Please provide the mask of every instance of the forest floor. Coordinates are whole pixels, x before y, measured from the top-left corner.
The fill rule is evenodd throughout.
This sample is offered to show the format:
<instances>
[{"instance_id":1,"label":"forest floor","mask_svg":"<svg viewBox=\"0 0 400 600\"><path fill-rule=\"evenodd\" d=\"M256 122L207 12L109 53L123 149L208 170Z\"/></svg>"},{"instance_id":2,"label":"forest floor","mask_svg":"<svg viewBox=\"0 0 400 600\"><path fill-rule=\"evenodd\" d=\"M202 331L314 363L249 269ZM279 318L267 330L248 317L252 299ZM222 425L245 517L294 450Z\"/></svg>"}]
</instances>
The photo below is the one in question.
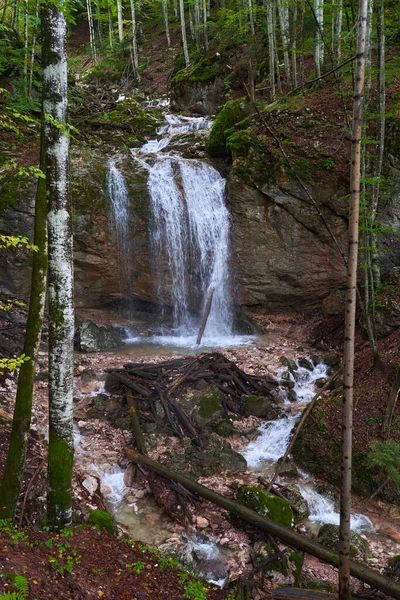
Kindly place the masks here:
<instances>
[{"instance_id":1,"label":"forest floor","mask_svg":"<svg viewBox=\"0 0 400 600\"><path fill-rule=\"evenodd\" d=\"M46 448L44 439L47 420L47 354L44 346L40 352L35 394L35 407L20 507L18 514L21 524L28 527L23 534L3 528L0 532L0 571L25 575L30 583L33 598L47 599L88 598L132 598L132 589L138 598L186 598L185 583L179 583L185 577L169 565L161 569L159 556L146 553L137 544L132 547L114 536L87 527L75 529L73 535L55 536L39 530L45 521L44 509L46 492L45 463ZM263 334L254 346L228 349L223 353L247 373L276 375L280 357L298 358L311 352L313 348L341 352L342 323L340 319L321 321L321 316L284 314L271 316L260 313L253 316ZM355 424L355 437L367 445L379 433L380 419L390 385L390 377L399 358L400 332L396 332L380 343L384 368L372 371L368 345L359 333L357 337L358 349ZM369 561L370 567L383 569L390 557L400 553L400 513L398 508L380 501L373 502L366 508L361 499L354 498L354 510L370 516L381 536L370 538L371 555ZM231 564L232 573L246 573L251 537L237 530L212 506L202 501L193 511L194 530L198 529L201 533L209 531L233 553ZM123 449L129 441L123 432L115 429L108 423L93 420L85 433L83 453L103 458L103 462L119 464L124 468ZM107 508L100 488L90 494L82 483L89 474L87 463L78 450L74 475L74 513L76 523L83 524L90 509ZM122 349L118 352L91 354L75 354L75 373L78 388L85 389L80 376L89 369L100 373L110 368L119 367L132 358ZM16 384L14 376L4 379L0 389L0 472L4 469ZM323 581L335 587L337 577L336 570L308 556L302 573L305 581ZM220 493L232 496L237 485L250 482L247 474L225 474L200 480ZM170 449L174 439L159 435L155 447L150 453L155 459ZM173 352L159 356L143 355L133 360L140 362L160 362L180 355ZM168 519L166 525L172 537L179 537L185 527ZM257 419L251 418L242 424L243 433L260 425ZM213 599L228 597L226 591L209 591L207 597ZM156 509L148 516L155 529L160 525ZM11 582L0 577L0 591L12 588ZM334 412L332 426L339 427L340 415ZM120 528L120 536L131 537L126 530ZM148 495L145 484L140 492ZM102 324L107 324L107 319L103 317Z\"/></svg>"}]
</instances>

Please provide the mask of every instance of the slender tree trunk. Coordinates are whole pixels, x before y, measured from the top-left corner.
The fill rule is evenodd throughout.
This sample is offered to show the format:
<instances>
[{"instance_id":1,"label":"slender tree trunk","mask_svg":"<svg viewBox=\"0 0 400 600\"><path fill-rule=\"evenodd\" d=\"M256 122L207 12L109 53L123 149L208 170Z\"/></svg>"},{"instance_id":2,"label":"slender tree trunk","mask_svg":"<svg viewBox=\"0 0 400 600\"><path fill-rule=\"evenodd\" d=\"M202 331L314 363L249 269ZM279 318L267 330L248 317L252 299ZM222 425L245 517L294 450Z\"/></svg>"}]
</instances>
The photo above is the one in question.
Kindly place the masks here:
<instances>
[{"instance_id":1,"label":"slender tree trunk","mask_svg":"<svg viewBox=\"0 0 400 600\"><path fill-rule=\"evenodd\" d=\"M35 18L36 22L33 29L32 45L31 56L30 74L29 79L29 89L28 94L30 98L31 96L32 89L33 83L33 76L34 68L35 54L36 36L36 32L37 24L39 16L39 0L36 0Z\"/></svg>"},{"instance_id":2,"label":"slender tree trunk","mask_svg":"<svg viewBox=\"0 0 400 600\"><path fill-rule=\"evenodd\" d=\"M316 76L319 77L321 76L321 68L323 63L324 57L324 43L323 39L324 17L324 0L314 0L314 10L316 21L315 43L314 46L314 59L316 72Z\"/></svg>"},{"instance_id":3,"label":"slender tree trunk","mask_svg":"<svg viewBox=\"0 0 400 600\"><path fill-rule=\"evenodd\" d=\"M286 0L277 0L278 13L280 25L282 42L284 59L285 68L287 81L288 86L291 87L291 74L289 52L290 43L289 20L289 11L288 6Z\"/></svg>"},{"instance_id":4,"label":"slender tree trunk","mask_svg":"<svg viewBox=\"0 0 400 600\"><path fill-rule=\"evenodd\" d=\"M253 11L253 7L252 0L248 0L249 22L250 21L251 34L254 36L255 34L255 28Z\"/></svg>"},{"instance_id":5,"label":"slender tree trunk","mask_svg":"<svg viewBox=\"0 0 400 600\"><path fill-rule=\"evenodd\" d=\"M273 8L273 4L274 0L265 0L266 13L267 17L267 30L268 38L269 60L269 71L271 94L271 101L274 101L276 93L275 74L275 50L274 43L275 39L273 25L274 27Z\"/></svg>"},{"instance_id":6,"label":"slender tree trunk","mask_svg":"<svg viewBox=\"0 0 400 600\"><path fill-rule=\"evenodd\" d=\"M343 13L343 0L338 0L337 6L336 23L336 52L338 65L341 60L341 37L342 33Z\"/></svg>"},{"instance_id":7,"label":"slender tree trunk","mask_svg":"<svg viewBox=\"0 0 400 600\"><path fill-rule=\"evenodd\" d=\"M29 41L28 37L29 33L29 19L28 4L28 0L25 0L24 21L24 88L25 96L28 97L28 74L29 52L29 47L28 49Z\"/></svg>"},{"instance_id":8,"label":"slender tree trunk","mask_svg":"<svg viewBox=\"0 0 400 600\"><path fill-rule=\"evenodd\" d=\"M2 483L0 489L0 519L13 518L15 513L21 488L27 446L31 420L32 405L36 358L39 347L44 313L46 290L47 266L47 228L46 217L47 213L46 192L46 183L44 178L39 178L36 192L35 207L34 243L37 247L37 251L33 253L33 261L31 290L23 353L30 357L29 361L23 363L19 371L18 384L12 426L11 438ZM42 124L41 163L41 168L44 172L43 130Z\"/></svg>"},{"instance_id":9,"label":"slender tree trunk","mask_svg":"<svg viewBox=\"0 0 400 600\"><path fill-rule=\"evenodd\" d=\"M292 49L292 70L293 88L297 88L298 84L297 71L297 22L298 8L296 3L292 10L292 45L291 43Z\"/></svg>"},{"instance_id":10,"label":"slender tree trunk","mask_svg":"<svg viewBox=\"0 0 400 600\"><path fill-rule=\"evenodd\" d=\"M113 27L111 11L110 4L110 0L107 1L108 17L109 39L109 45L112 50L114 43Z\"/></svg>"},{"instance_id":11,"label":"slender tree trunk","mask_svg":"<svg viewBox=\"0 0 400 600\"><path fill-rule=\"evenodd\" d=\"M272 21L273 25L272 27L274 43L273 44L275 56L275 61L274 59L276 71L276 83L279 93L282 93L282 87L280 73L279 59L277 43L276 34L276 16L277 10L275 0L273 0L272 5L272 16L273 20Z\"/></svg>"},{"instance_id":12,"label":"slender tree trunk","mask_svg":"<svg viewBox=\"0 0 400 600\"><path fill-rule=\"evenodd\" d=\"M184 0L180 0L179 4L180 8L181 29L182 35L182 40L183 48L185 63L186 67L188 67L190 63L190 62L187 43L186 30L185 18L184 7Z\"/></svg>"},{"instance_id":13,"label":"slender tree trunk","mask_svg":"<svg viewBox=\"0 0 400 600\"><path fill-rule=\"evenodd\" d=\"M120 44L124 43L123 42L124 37L123 24L123 15L122 0L117 0L117 11L118 31L118 35Z\"/></svg>"},{"instance_id":14,"label":"slender tree trunk","mask_svg":"<svg viewBox=\"0 0 400 600\"><path fill-rule=\"evenodd\" d=\"M203 5L203 22L204 42L204 47L206 52L208 52L209 46L208 42L207 21L207 0L203 0L204 4Z\"/></svg>"},{"instance_id":15,"label":"slender tree trunk","mask_svg":"<svg viewBox=\"0 0 400 600\"><path fill-rule=\"evenodd\" d=\"M94 64L95 63L97 62L97 54L95 36L93 18L92 11L91 0L86 0L87 12L89 30L89 34L91 50Z\"/></svg>"},{"instance_id":16,"label":"slender tree trunk","mask_svg":"<svg viewBox=\"0 0 400 600\"><path fill-rule=\"evenodd\" d=\"M136 20L134 0L130 0L131 15L132 27L132 45L133 55L134 69L136 77L140 82L139 67L139 63L137 43L137 31Z\"/></svg>"},{"instance_id":17,"label":"slender tree trunk","mask_svg":"<svg viewBox=\"0 0 400 600\"><path fill-rule=\"evenodd\" d=\"M104 41L103 28L101 18L101 12L100 5L98 0L95 0L96 10L96 17L97 27L99 46L102 51L104 48Z\"/></svg>"},{"instance_id":18,"label":"slender tree trunk","mask_svg":"<svg viewBox=\"0 0 400 600\"><path fill-rule=\"evenodd\" d=\"M67 65L65 47L66 25L63 13L54 5L48 5L42 11L43 67L43 112L51 118L45 119L44 140L46 163L47 216L48 232L49 264L48 275L49 303L49 439L47 508L49 526L53 529L59 529L71 523L72 513L72 471L74 450L73 439L73 343L74 328L73 283L72 227L71 221L69 158L69 137L67 131Z\"/></svg>"},{"instance_id":19,"label":"slender tree trunk","mask_svg":"<svg viewBox=\"0 0 400 600\"><path fill-rule=\"evenodd\" d=\"M165 29L165 33L166 33L168 47L172 46L171 45L170 35L169 31L168 12L168 0L162 0L162 6Z\"/></svg>"},{"instance_id":20,"label":"slender tree trunk","mask_svg":"<svg viewBox=\"0 0 400 600\"><path fill-rule=\"evenodd\" d=\"M368 0L359 0L359 13L357 45L356 78L353 105L353 117L350 186L349 245L348 258L347 289L344 340L344 355L342 434L342 449L340 519L339 574L339 600L347 600L350 596L350 533L351 497L352 441L353 387L354 377L354 345L356 306L357 268L359 225L360 171L363 97L365 70L366 33Z\"/></svg>"}]
</instances>

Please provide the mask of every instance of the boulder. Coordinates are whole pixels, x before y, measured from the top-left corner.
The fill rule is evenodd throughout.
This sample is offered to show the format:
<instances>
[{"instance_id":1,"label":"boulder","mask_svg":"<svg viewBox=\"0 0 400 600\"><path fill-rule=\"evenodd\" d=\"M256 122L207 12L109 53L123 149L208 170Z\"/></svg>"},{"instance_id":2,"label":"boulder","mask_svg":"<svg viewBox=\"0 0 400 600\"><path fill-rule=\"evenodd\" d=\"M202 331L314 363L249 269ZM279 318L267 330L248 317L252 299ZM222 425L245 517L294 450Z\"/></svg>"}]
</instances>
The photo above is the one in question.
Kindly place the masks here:
<instances>
[{"instance_id":1,"label":"boulder","mask_svg":"<svg viewBox=\"0 0 400 600\"><path fill-rule=\"evenodd\" d=\"M285 527L292 527L294 523L293 512L288 502L285 500L256 486L244 485L239 488L237 496L237 501L245 506Z\"/></svg>"},{"instance_id":2,"label":"boulder","mask_svg":"<svg viewBox=\"0 0 400 600\"><path fill-rule=\"evenodd\" d=\"M215 436L211 436L207 438L203 437L203 448L196 447L190 443L190 440L184 440L184 451L172 453L166 466L192 477L206 477L211 476L226 470L233 472L238 472L245 471L247 467L246 459L240 454L234 451L230 445L226 440L221 440Z\"/></svg>"},{"instance_id":3,"label":"boulder","mask_svg":"<svg viewBox=\"0 0 400 600\"><path fill-rule=\"evenodd\" d=\"M242 396L240 404L241 408L241 412L245 417L254 416L271 420L279 418L282 414L282 406L283 400L278 395L274 396L259 396L251 395L249 396Z\"/></svg>"},{"instance_id":4,"label":"boulder","mask_svg":"<svg viewBox=\"0 0 400 600\"><path fill-rule=\"evenodd\" d=\"M288 370L293 373L293 371L297 371L298 367L295 361L292 359L285 356L280 356L279 360L282 366L287 367Z\"/></svg>"},{"instance_id":5,"label":"boulder","mask_svg":"<svg viewBox=\"0 0 400 600\"><path fill-rule=\"evenodd\" d=\"M330 524L324 524L318 532L317 540L319 543L328 548L337 552L339 551L339 533L340 529L338 525ZM362 536L352 530L350 533L350 557L353 558L357 557L365 560L369 553L369 548L368 543Z\"/></svg>"},{"instance_id":6,"label":"boulder","mask_svg":"<svg viewBox=\"0 0 400 600\"><path fill-rule=\"evenodd\" d=\"M306 370L313 371L314 367L311 361L305 357L304 357L300 359L299 359L298 363L300 367L302 367L306 369Z\"/></svg>"},{"instance_id":7,"label":"boulder","mask_svg":"<svg viewBox=\"0 0 400 600\"><path fill-rule=\"evenodd\" d=\"M262 568L262 572L268 575L268 579L274 584L279 585L291 585L299 587L301 582L301 576L304 559L304 554L287 548L287 552L282 557L275 560ZM261 565L270 557L274 555L276 551L270 543L256 542L253 547L251 555L251 559L255 568ZM283 549L283 546L279 545L279 549Z\"/></svg>"},{"instance_id":8,"label":"boulder","mask_svg":"<svg viewBox=\"0 0 400 600\"><path fill-rule=\"evenodd\" d=\"M76 345L77 349L83 352L103 352L123 345L121 333L119 330L113 327L99 327L90 320L85 320L81 322L76 331Z\"/></svg>"}]
</instances>

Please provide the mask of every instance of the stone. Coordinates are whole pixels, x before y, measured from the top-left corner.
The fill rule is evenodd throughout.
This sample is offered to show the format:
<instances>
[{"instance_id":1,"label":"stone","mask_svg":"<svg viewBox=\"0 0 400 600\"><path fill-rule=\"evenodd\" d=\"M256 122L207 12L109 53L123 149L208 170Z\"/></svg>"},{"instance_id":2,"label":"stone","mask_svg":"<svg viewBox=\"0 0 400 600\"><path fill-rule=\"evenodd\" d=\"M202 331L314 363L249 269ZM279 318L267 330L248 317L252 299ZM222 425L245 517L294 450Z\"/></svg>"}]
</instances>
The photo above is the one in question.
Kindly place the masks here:
<instances>
[{"instance_id":1,"label":"stone","mask_svg":"<svg viewBox=\"0 0 400 600\"><path fill-rule=\"evenodd\" d=\"M338 525L330 524L325 524L320 529L318 533L317 540L319 543L328 548L337 552L339 551L339 534L340 528ZM368 543L362 536L352 530L350 533L350 557L353 558L357 557L365 560L369 554L369 548Z\"/></svg>"},{"instance_id":2,"label":"stone","mask_svg":"<svg viewBox=\"0 0 400 600\"><path fill-rule=\"evenodd\" d=\"M239 488L237 496L237 501L245 506L283 526L291 528L294 522L293 513L292 509L287 501L256 486L244 485Z\"/></svg>"},{"instance_id":3,"label":"stone","mask_svg":"<svg viewBox=\"0 0 400 600\"><path fill-rule=\"evenodd\" d=\"M201 516L197 516L196 521L196 527L200 529L203 529L208 527L209 525L209 521L205 518Z\"/></svg>"},{"instance_id":4,"label":"stone","mask_svg":"<svg viewBox=\"0 0 400 600\"><path fill-rule=\"evenodd\" d=\"M134 483L137 469L136 465L134 465L131 463L129 463L125 471L124 476L124 485L128 488L132 487L133 483Z\"/></svg>"},{"instance_id":5,"label":"stone","mask_svg":"<svg viewBox=\"0 0 400 600\"><path fill-rule=\"evenodd\" d=\"M324 355L323 359L324 363L330 367L334 367L337 366L340 360L339 354L336 352L332 351Z\"/></svg>"},{"instance_id":6,"label":"stone","mask_svg":"<svg viewBox=\"0 0 400 600\"><path fill-rule=\"evenodd\" d=\"M271 562L262 569L263 573L267 574L269 579L273 584L282 585L300 586L302 569L304 560L304 554L287 548L287 552L282 557ZM253 546L251 554L251 559L255 568L263 563L276 552L270 543L256 542Z\"/></svg>"},{"instance_id":7,"label":"stone","mask_svg":"<svg viewBox=\"0 0 400 600\"><path fill-rule=\"evenodd\" d=\"M296 524L301 522L307 519L310 514L310 510L307 502L298 490L294 488L287 488L285 491L285 497L294 505L298 512L293 511L294 519Z\"/></svg>"},{"instance_id":8,"label":"stone","mask_svg":"<svg viewBox=\"0 0 400 600\"><path fill-rule=\"evenodd\" d=\"M326 317L335 316L344 313L345 303L345 297L346 293L345 290L333 290L322 302L321 306L322 310L322 314Z\"/></svg>"},{"instance_id":9,"label":"stone","mask_svg":"<svg viewBox=\"0 0 400 600\"><path fill-rule=\"evenodd\" d=\"M224 418L217 426L216 430L217 434L222 436L225 437L230 436L233 432L233 423L232 419L228 418Z\"/></svg>"},{"instance_id":10,"label":"stone","mask_svg":"<svg viewBox=\"0 0 400 600\"><path fill-rule=\"evenodd\" d=\"M304 368L310 371L313 371L314 367L311 361L305 357L301 358L300 358L298 362L299 366Z\"/></svg>"},{"instance_id":11,"label":"stone","mask_svg":"<svg viewBox=\"0 0 400 600\"><path fill-rule=\"evenodd\" d=\"M95 493L98 487L98 480L94 477L89 475L87 476L86 476L82 483L82 484L91 496Z\"/></svg>"},{"instance_id":12,"label":"stone","mask_svg":"<svg viewBox=\"0 0 400 600\"><path fill-rule=\"evenodd\" d=\"M259 396L252 395L248 396L242 396L240 403L241 412L245 417L254 416L271 420L279 418L282 414L282 408L278 403L278 398L282 403L282 400L277 396L276 398L271 396Z\"/></svg>"},{"instance_id":13,"label":"stone","mask_svg":"<svg viewBox=\"0 0 400 600\"><path fill-rule=\"evenodd\" d=\"M279 363L280 362L282 366L287 367L287 368L290 372L297 371L298 367L296 363L293 359L290 358L285 356L281 356L279 359Z\"/></svg>"},{"instance_id":14,"label":"stone","mask_svg":"<svg viewBox=\"0 0 400 600\"><path fill-rule=\"evenodd\" d=\"M98 327L96 324L89 320L84 320L78 327L76 333L76 345L78 349L83 352L101 352L122 346L123 342L120 331L112 327Z\"/></svg>"}]
</instances>

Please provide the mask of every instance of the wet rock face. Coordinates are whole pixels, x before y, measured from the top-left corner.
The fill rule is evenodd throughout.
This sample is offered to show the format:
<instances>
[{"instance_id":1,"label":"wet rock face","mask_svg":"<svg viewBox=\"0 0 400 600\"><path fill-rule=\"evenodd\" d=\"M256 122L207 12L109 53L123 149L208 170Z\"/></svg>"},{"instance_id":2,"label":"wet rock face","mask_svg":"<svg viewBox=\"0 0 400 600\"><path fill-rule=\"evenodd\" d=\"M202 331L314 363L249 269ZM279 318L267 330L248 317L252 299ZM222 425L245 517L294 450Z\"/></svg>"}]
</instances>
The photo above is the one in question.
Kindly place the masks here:
<instances>
[{"instance_id":1,"label":"wet rock face","mask_svg":"<svg viewBox=\"0 0 400 600\"><path fill-rule=\"evenodd\" d=\"M332 524L325 524L320 529L317 537L317 541L324 546L337 552L339 551L339 526ZM352 530L350 533L350 558L358 557L365 560L369 553L368 542L361 536Z\"/></svg>"},{"instance_id":2,"label":"wet rock face","mask_svg":"<svg viewBox=\"0 0 400 600\"><path fill-rule=\"evenodd\" d=\"M256 396L252 395L248 396L243 396L241 400L241 412L245 417L254 416L267 419L268 420L273 420L279 418L283 412L282 407L283 401L276 391L274 391L268 396Z\"/></svg>"}]
</instances>

